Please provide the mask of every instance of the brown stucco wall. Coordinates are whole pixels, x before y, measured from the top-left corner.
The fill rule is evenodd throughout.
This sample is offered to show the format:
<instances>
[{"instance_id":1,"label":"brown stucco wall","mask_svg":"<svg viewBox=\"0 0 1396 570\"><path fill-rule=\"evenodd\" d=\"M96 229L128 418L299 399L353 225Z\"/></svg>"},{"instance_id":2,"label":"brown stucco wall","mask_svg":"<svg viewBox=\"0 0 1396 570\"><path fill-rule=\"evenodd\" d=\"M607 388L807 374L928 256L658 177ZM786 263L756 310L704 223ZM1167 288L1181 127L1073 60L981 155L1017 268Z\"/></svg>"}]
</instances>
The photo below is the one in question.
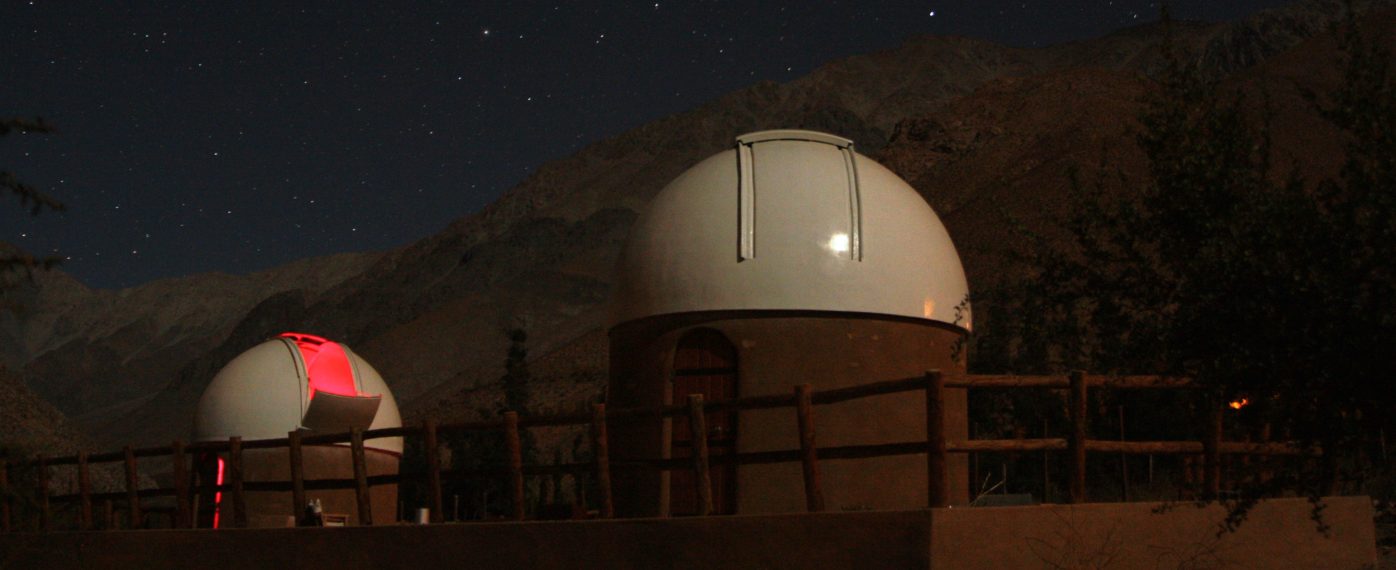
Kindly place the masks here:
<instances>
[{"instance_id":1,"label":"brown stucco wall","mask_svg":"<svg viewBox=\"0 0 1396 570\"><path fill-rule=\"evenodd\" d=\"M1235 533L1217 533L1227 511L1221 506L1180 503L1165 507L1154 503L1108 503L1022 507L937 509L932 532L932 553L937 568L1139 568L1180 569L1200 568L1313 569L1350 570L1376 567L1376 543L1371 502L1368 497L1331 497L1323 499L1322 521L1330 527L1327 536L1319 532L1310 517L1313 508L1307 499L1278 499L1258 503Z\"/></svg>"},{"instance_id":2,"label":"brown stucco wall","mask_svg":"<svg viewBox=\"0 0 1396 570\"><path fill-rule=\"evenodd\" d=\"M353 479L354 475L350 450L347 446L304 446L302 452L305 480L324 479ZM245 495L249 526L255 528L283 527L288 524L287 517L298 510L293 509L291 492L247 491ZM253 449L243 451L245 481L290 481L289 455L285 448L272 449ZM320 499L324 513L348 514L352 524L358 524L356 492L352 489L306 490L307 500ZM395 522L397 516L397 485L375 485L370 488L373 520L378 524ZM369 475L398 474L400 458L394 454L365 449L365 463Z\"/></svg>"},{"instance_id":3,"label":"brown stucco wall","mask_svg":"<svg viewBox=\"0 0 1396 570\"><path fill-rule=\"evenodd\" d=\"M197 568L201 570L289 568L352 570L394 568L514 568L536 570L566 570L582 568L629 569L871 568L906 569L929 568L929 516L924 512L860 513L563 522L485 523L376 527L62 533L43 535L0 535L0 569L131 569L152 570Z\"/></svg>"},{"instance_id":4,"label":"brown stucco wall","mask_svg":"<svg viewBox=\"0 0 1396 570\"><path fill-rule=\"evenodd\" d=\"M955 328L928 321L861 314L771 311L698 313L650 318L620 325L611 330L611 378L607 404L614 408L647 407L669 403L671 396L670 372L674 349L682 336L694 328L710 328L722 333L737 347L739 396L789 394L795 384L810 383L816 391L921 375L928 370L963 371L963 361L955 359L955 344L963 333ZM927 505L925 455L820 462L828 510L906 509ZM814 412L818 446L925 441L925 400L922 392L908 392L816 407ZM798 463L739 467L736 492L739 513L799 512L805 509L801 469ZM794 409L746 411L738 419L738 450L744 452L799 448ZM667 505L667 476L651 472L615 471L617 511L629 516L662 516ZM618 422L611 430L613 459L618 460L668 456L669 422ZM948 437L967 439L966 393L962 390L948 391ZM952 504L968 503L967 457L956 453L949 464Z\"/></svg>"},{"instance_id":5,"label":"brown stucco wall","mask_svg":"<svg viewBox=\"0 0 1396 570\"><path fill-rule=\"evenodd\" d=\"M1238 532L1217 537L1215 530L1224 513L1219 507L1199 508L1186 504L1161 512L1151 503L765 515L744 515L700 518L508 523L475 523L416 526L403 525L325 529L170 530L0 534L0 569L198 569L327 568L346 570L381 568L526 568L538 570L591 568L624 569L769 569L1122 568L1316 568L1354 570L1376 564L1371 502L1365 497L1325 498L1324 520L1331 528L1327 537L1315 531L1306 499L1274 500L1258 505Z\"/></svg>"}]
</instances>

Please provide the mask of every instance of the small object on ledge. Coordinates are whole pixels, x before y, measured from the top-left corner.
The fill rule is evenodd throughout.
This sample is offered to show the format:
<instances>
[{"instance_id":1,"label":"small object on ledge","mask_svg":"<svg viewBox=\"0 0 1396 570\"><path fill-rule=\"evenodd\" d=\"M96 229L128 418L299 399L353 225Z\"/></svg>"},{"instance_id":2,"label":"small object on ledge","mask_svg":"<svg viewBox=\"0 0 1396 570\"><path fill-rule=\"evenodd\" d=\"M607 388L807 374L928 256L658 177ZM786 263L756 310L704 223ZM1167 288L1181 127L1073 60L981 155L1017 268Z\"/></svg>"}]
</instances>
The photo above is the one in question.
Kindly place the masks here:
<instances>
[{"instance_id":1,"label":"small object on ledge","mask_svg":"<svg viewBox=\"0 0 1396 570\"><path fill-rule=\"evenodd\" d=\"M345 514L332 514L326 513L322 515L323 521L322 526L329 527L345 527L349 526L349 515Z\"/></svg>"}]
</instances>

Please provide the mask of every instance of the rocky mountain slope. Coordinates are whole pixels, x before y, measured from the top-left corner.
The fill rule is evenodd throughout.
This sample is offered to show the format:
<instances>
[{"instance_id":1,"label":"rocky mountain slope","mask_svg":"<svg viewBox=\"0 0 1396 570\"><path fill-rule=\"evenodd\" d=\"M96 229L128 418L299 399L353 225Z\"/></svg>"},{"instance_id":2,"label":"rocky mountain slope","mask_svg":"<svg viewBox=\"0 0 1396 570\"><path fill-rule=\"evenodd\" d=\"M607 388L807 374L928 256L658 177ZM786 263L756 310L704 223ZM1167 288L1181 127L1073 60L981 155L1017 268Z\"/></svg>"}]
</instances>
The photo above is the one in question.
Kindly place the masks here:
<instances>
[{"instance_id":1,"label":"rocky mountain slope","mask_svg":"<svg viewBox=\"0 0 1396 570\"><path fill-rule=\"evenodd\" d=\"M54 407L34 393L10 370L0 366L0 388L6 396L0 407L0 455L29 455L43 449L45 453L54 454L77 451L79 447L90 446L92 442L82 431L74 426Z\"/></svg>"},{"instance_id":2,"label":"rocky mountain slope","mask_svg":"<svg viewBox=\"0 0 1396 570\"><path fill-rule=\"evenodd\" d=\"M23 281L7 295L20 307L17 313L0 313L0 345L7 347L0 364L21 368L33 390L67 414L78 418L111 407L131 404L166 387L180 364L219 345L250 310L273 294L295 289L314 295L352 275L361 273L378 254L346 254L296 262L274 270L246 275L206 274L163 280L120 291L91 290L61 272L37 272L32 282Z\"/></svg>"},{"instance_id":3,"label":"rocky mountain slope","mask_svg":"<svg viewBox=\"0 0 1396 570\"><path fill-rule=\"evenodd\" d=\"M604 307L619 246L639 212L666 182L703 157L728 147L737 134L769 128L810 128L844 135L912 182L941 214L962 252L973 285L994 276L997 255L1009 243L1004 216L1030 218L1061 208L1067 166L1080 165L1092 177L1102 159L1127 174L1143 167L1128 135L1139 96L1149 88L1148 75L1159 67L1162 27L1135 27L1098 39L1039 49L1018 49L962 37L915 37L896 49L835 61L789 84L761 83L590 146L570 157L549 163L483 211L461 219L443 231L396 251L313 259L249 276L203 275L155 282L123 291L91 291L57 273L16 293L30 307L24 315L0 316L0 360L19 370L33 390L107 442L164 442L186 435L196 398L220 366L233 356L277 331L299 330L344 340L383 372L409 417L472 415L496 402L509 329L528 330L539 406L557 407L598 396L605 374ZM1313 150L1306 131L1322 127L1298 97L1296 84L1332 84L1332 42L1316 36L1336 19L1341 1L1310 1L1232 24L1178 24L1174 38L1212 73L1242 90L1272 89L1291 132L1276 133L1279 151L1299 157Z\"/></svg>"},{"instance_id":4,"label":"rocky mountain slope","mask_svg":"<svg viewBox=\"0 0 1396 570\"><path fill-rule=\"evenodd\" d=\"M99 444L66 418L55 408L36 394L9 369L0 365L0 393L5 395L0 402L0 457L10 460L43 454L50 457L75 454L80 451L97 449ZM121 466L113 463L94 464L90 472L93 488L100 492L121 490L125 480ZM76 469L72 466L61 466L52 469L50 487L55 494L76 492ZM22 486L31 483L34 474L31 469L12 467L7 474L9 484ZM144 487L153 485L154 481L142 474L138 483ZM20 491L21 501L28 500L27 491ZM60 506L58 512L63 513L64 507Z\"/></svg>"}]
</instances>

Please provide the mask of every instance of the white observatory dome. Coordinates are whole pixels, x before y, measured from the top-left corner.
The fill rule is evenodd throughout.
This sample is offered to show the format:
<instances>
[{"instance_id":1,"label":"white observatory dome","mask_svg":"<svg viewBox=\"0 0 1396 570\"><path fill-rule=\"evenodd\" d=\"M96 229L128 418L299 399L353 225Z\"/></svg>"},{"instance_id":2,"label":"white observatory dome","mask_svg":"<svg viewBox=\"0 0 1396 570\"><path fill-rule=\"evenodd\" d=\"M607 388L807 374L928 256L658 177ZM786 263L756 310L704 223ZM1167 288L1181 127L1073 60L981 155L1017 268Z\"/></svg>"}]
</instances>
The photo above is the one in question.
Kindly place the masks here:
<instances>
[{"instance_id":1,"label":"white observatory dome","mask_svg":"<svg viewBox=\"0 0 1396 570\"><path fill-rule=\"evenodd\" d=\"M795 130L762 131L737 137L735 148L716 154L684 172L661 191L635 225L622 253L611 325L658 315L700 311L735 310L811 310L865 313L931 320L969 329L968 290L960 259L942 222L916 191L884 166L854 151L852 141L823 133Z\"/></svg>"},{"instance_id":2,"label":"white observatory dome","mask_svg":"<svg viewBox=\"0 0 1396 570\"><path fill-rule=\"evenodd\" d=\"M374 368L344 345L310 335L286 333L251 348L230 361L214 378L202 395L195 414L195 441L225 440L237 435L246 440L284 438L292 430L300 429L318 433L343 433L353 427L368 429L401 427L401 418L393 396L382 378ZM401 454L402 438L379 438L366 441L366 447Z\"/></svg>"}]
</instances>

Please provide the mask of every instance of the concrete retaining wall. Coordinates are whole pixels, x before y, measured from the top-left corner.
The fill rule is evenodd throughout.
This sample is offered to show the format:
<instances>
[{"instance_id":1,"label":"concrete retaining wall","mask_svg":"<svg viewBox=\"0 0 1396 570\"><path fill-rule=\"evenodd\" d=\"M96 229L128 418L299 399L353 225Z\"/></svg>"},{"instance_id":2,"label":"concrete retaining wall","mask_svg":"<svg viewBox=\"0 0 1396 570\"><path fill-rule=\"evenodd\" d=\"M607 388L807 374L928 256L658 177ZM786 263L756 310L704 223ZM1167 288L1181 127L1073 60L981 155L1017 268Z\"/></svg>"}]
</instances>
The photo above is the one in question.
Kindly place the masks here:
<instances>
[{"instance_id":1,"label":"concrete retaining wall","mask_svg":"<svg viewBox=\"0 0 1396 570\"><path fill-rule=\"evenodd\" d=\"M1270 500L1255 506L1237 532L1217 535L1226 510L1218 506L1199 507L1190 503L1176 504L1160 513L1157 503L1104 503L1069 506L979 508L938 510L934 517L932 548L936 568L1085 568L1206 569L1239 568L1272 569L1354 569L1375 567L1376 556L1372 506L1367 497L1326 497L1321 520L1330 527L1326 538L1311 519L1312 505L1305 499Z\"/></svg>"},{"instance_id":2,"label":"concrete retaining wall","mask_svg":"<svg viewBox=\"0 0 1396 570\"><path fill-rule=\"evenodd\" d=\"M1310 568L1355 569L1376 563L1371 504L1365 497L1328 499L1324 517L1331 529L1328 537L1315 532L1307 500L1275 500L1259 506L1239 532L1215 537L1223 510L1182 505L1158 515L1151 504L1117 504L736 516L683 519L642 519L599 521L458 524L423 526L175 531L136 531L0 535L0 568L138 568L148 570L171 568L335 568L345 570L380 568L516 568L549 569L592 568L637 569L789 568L793 569L882 568Z\"/></svg>"}]
</instances>

